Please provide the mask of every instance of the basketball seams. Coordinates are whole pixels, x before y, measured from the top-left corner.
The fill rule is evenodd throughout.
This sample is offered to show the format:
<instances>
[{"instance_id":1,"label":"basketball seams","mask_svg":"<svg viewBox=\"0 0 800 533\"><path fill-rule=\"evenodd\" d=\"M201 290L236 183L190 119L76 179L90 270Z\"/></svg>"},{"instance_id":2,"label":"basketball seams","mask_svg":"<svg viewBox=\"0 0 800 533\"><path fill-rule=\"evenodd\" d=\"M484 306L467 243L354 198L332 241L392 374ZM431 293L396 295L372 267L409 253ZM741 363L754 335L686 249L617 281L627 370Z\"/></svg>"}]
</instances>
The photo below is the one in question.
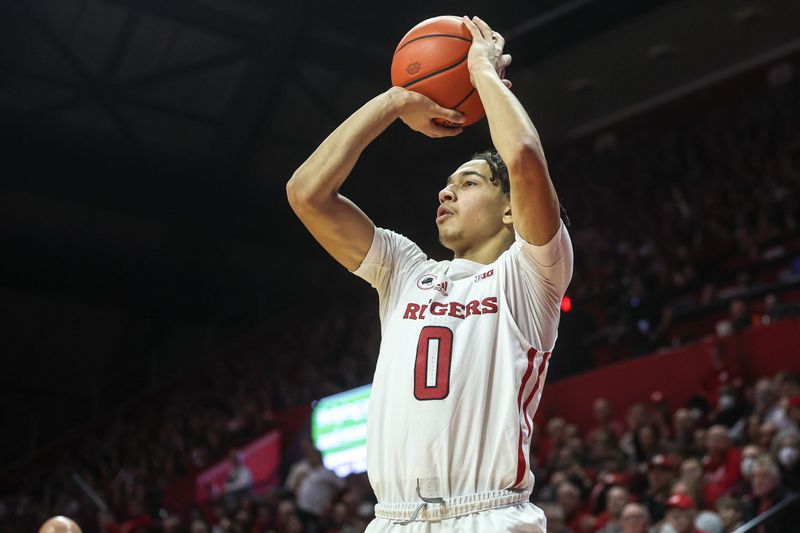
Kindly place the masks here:
<instances>
[{"instance_id":1,"label":"basketball seams","mask_svg":"<svg viewBox=\"0 0 800 533\"><path fill-rule=\"evenodd\" d=\"M407 88L419 82L430 78L445 72L453 69L460 65L467 60L468 55L466 53L463 57L453 64L438 70L425 75L419 78L402 85L403 88Z\"/></svg>"},{"instance_id":2,"label":"basketball seams","mask_svg":"<svg viewBox=\"0 0 800 533\"><path fill-rule=\"evenodd\" d=\"M406 46L411 43L423 39L437 37L442 37L453 38L465 41L471 44L472 40L458 35L446 34L428 34L416 37L402 44L402 46L398 47L394 54L395 55Z\"/></svg>"}]
</instances>

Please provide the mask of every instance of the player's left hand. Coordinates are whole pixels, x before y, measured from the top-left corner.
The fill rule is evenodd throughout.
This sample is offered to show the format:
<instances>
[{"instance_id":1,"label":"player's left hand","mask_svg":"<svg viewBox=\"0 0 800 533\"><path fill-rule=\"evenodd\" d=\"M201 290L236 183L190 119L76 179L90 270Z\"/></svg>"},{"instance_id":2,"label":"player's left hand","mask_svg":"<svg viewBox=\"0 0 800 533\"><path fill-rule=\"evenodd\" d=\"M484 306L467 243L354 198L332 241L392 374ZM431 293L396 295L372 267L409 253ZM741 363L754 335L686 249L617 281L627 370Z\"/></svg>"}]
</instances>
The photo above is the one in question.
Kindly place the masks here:
<instances>
[{"instance_id":1,"label":"player's left hand","mask_svg":"<svg viewBox=\"0 0 800 533\"><path fill-rule=\"evenodd\" d=\"M510 65L512 60L511 55L503 53L505 41L501 34L492 30L488 24L477 16L471 18L464 16L463 20L465 25L472 35L473 40L468 53L468 66L472 82L475 86L474 71L479 68L484 61L488 61L505 85L510 88L512 85L510 81L504 78L506 68Z\"/></svg>"}]
</instances>

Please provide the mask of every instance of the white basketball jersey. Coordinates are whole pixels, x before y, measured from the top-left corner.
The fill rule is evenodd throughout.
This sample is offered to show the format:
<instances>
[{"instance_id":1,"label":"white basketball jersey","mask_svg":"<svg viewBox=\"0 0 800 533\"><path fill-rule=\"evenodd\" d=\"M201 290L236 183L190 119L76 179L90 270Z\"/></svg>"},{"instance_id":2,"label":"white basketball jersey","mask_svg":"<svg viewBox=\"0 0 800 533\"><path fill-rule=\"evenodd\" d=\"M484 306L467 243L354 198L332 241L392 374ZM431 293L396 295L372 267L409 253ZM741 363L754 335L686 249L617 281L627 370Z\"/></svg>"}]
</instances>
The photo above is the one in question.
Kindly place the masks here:
<instances>
[{"instance_id":1,"label":"white basketball jersey","mask_svg":"<svg viewBox=\"0 0 800 533\"><path fill-rule=\"evenodd\" d=\"M533 246L517 235L515 243L492 264L484 265L463 259L438 262L427 258L414 242L397 233L377 228L369 252L355 273L367 281L379 292L382 339L369 406L367 445L368 475L379 502L418 502L417 482L423 496L448 498L503 489L531 490L534 482L528 459L533 417L541 396L551 350L555 344L560 314L560 303L572 275L573 259L570 237L562 224L556 236L545 246Z\"/></svg>"}]
</instances>

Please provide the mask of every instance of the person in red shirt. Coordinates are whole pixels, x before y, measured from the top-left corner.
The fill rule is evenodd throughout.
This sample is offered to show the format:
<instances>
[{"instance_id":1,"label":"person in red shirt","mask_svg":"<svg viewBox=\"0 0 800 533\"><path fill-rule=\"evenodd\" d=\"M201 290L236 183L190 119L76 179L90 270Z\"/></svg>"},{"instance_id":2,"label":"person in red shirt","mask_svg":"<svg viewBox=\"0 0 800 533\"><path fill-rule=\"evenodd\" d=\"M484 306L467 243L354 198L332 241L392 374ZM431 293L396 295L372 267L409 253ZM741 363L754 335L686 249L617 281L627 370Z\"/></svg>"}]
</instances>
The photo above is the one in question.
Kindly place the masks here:
<instances>
[{"instance_id":1,"label":"person in red shirt","mask_svg":"<svg viewBox=\"0 0 800 533\"><path fill-rule=\"evenodd\" d=\"M695 528L694 522L697 509L694 501L690 496L683 494L675 494L668 499L666 503L667 507L666 517L666 521L673 529L677 533L705 533L707 532Z\"/></svg>"},{"instance_id":2,"label":"person in red shirt","mask_svg":"<svg viewBox=\"0 0 800 533\"><path fill-rule=\"evenodd\" d=\"M719 497L729 492L742 478L740 469L741 459L740 453L732 444L726 428L720 425L714 425L707 431L706 440L707 454L703 460L705 475L704 501L707 506L712 508Z\"/></svg>"},{"instance_id":3,"label":"person in red shirt","mask_svg":"<svg viewBox=\"0 0 800 533\"><path fill-rule=\"evenodd\" d=\"M606 494L606 509L597 516L595 527L596 532L604 533L619 530L622 511L624 507L630 500L629 494L626 488L618 485L611 486Z\"/></svg>"},{"instance_id":4,"label":"person in red shirt","mask_svg":"<svg viewBox=\"0 0 800 533\"><path fill-rule=\"evenodd\" d=\"M564 521L567 527L574 533L589 533L593 531L595 521L593 516L584 510L581 500L580 490L572 483L568 481L564 481L558 486L557 493L557 502L564 514Z\"/></svg>"},{"instance_id":5,"label":"person in red shirt","mask_svg":"<svg viewBox=\"0 0 800 533\"><path fill-rule=\"evenodd\" d=\"M593 406L593 411L595 423L594 427L587 433L587 442L591 442L593 436L595 432L609 432L614 436L615 440L621 439L624 433L625 429L624 425L618 420L614 419L613 412L607 399L601 397L595 400Z\"/></svg>"}]
</instances>

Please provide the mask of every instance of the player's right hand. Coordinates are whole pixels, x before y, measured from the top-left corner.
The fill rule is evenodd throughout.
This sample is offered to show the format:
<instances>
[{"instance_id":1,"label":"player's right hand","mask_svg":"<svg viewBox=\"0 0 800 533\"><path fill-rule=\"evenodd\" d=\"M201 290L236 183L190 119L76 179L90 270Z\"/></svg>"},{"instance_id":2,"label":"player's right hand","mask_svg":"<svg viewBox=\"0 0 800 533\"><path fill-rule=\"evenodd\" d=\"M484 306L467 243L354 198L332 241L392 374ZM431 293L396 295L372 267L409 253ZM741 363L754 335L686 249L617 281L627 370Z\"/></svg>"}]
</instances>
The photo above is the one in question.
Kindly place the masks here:
<instances>
[{"instance_id":1,"label":"player's right hand","mask_svg":"<svg viewBox=\"0 0 800 533\"><path fill-rule=\"evenodd\" d=\"M464 115L457 111L442 107L429 98L419 93L398 87L392 89L397 90L402 102L399 111L399 118L412 129L432 138L449 137L460 134L464 129L460 124L464 122ZM437 123L435 119L452 124L452 126L445 126Z\"/></svg>"}]
</instances>

